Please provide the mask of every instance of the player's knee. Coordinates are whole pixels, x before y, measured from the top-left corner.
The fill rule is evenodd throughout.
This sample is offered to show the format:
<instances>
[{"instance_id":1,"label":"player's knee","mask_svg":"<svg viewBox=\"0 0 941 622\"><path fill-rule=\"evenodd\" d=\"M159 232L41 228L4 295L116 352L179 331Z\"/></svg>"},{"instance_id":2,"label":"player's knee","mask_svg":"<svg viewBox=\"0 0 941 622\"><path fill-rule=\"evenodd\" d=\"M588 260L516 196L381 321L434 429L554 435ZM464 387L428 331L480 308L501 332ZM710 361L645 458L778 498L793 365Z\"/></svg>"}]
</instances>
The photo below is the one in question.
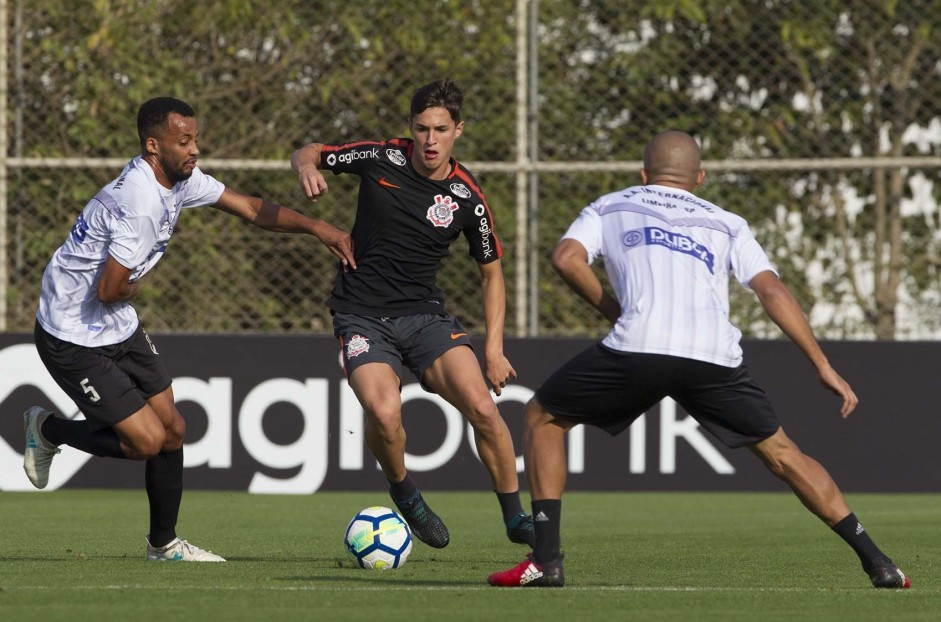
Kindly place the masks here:
<instances>
[{"instance_id":1,"label":"player's knee","mask_svg":"<svg viewBox=\"0 0 941 622\"><path fill-rule=\"evenodd\" d=\"M154 457L159 454L164 447L166 439L166 435L163 430L155 430L154 432L135 438L131 444L132 457L141 460L147 460Z\"/></svg>"},{"instance_id":2,"label":"player's knee","mask_svg":"<svg viewBox=\"0 0 941 622\"><path fill-rule=\"evenodd\" d=\"M777 437L759 444L759 455L772 473L781 478L787 478L789 474L798 470L804 457L802 453L795 443L785 436Z\"/></svg>"},{"instance_id":3,"label":"player's knee","mask_svg":"<svg viewBox=\"0 0 941 622\"><path fill-rule=\"evenodd\" d=\"M374 407L367 410L367 425L375 430L384 439L388 441L396 437L399 433L402 426L400 409L392 407Z\"/></svg>"},{"instance_id":4,"label":"player's knee","mask_svg":"<svg viewBox=\"0 0 941 622\"><path fill-rule=\"evenodd\" d=\"M184 420L181 416L177 415L169 425L165 427L165 445L164 449L176 449L182 446L185 437L186 429L186 425Z\"/></svg>"},{"instance_id":5,"label":"player's knee","mask_svg":"<svg viewBox=\"0 0 941 622\"><path fill-rule=\"evenodd\" d=\"M498 409L495 403L488 393L484 393L469 401L465 416L475 429L489 429L498 426L502 420Z\"/></svg>"}]
</instances>

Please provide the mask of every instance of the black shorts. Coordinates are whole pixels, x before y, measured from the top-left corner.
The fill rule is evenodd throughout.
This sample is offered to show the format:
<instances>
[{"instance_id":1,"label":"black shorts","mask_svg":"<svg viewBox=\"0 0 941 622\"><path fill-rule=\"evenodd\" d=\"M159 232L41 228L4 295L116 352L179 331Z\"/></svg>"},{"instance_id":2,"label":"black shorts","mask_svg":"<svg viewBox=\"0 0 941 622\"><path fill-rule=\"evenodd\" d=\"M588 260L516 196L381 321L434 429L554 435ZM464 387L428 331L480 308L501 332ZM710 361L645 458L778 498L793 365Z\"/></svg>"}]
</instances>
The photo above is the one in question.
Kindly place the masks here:
<instances>
[{"instance_id":1,"label":"black shorts","mask_svg":"<svg viewBox=\"0 0 941 622\"><path fill-rule=\"evenodd\" d=\"M131 337L121 343L98 347L85 347L61 340L46 332L37 322L34 329L34 339L40 358L54 380L73 401L84 415L91 430L98 430L113 426L143 408L147 399L164 391L171 385L172 380L150 338L140 326Z\"/></svg>"},{"instance_id":2,"label":"black shorts","mask_svg":"<svg viewBox=\"0 0 941 622\"><path fill-rule=\"evenodd\" d=\"M671 397L702 426L727 446L734 448L757 443L774 434L780 426L780 421L765 393L755 382L744 365L732 368L681 357L615 351L598 343L572 358L549 377L536 392L536 397L546 410L559 419L596 426L615 436L631 425L637 418L666 397Z\"/></svg>"},{"instance_id":3,"label":"black shorts","mask_svg":"<svg viewBox=\"0 0 941 622\"><path fill-rule=\"evenodd\" d=\"M366 363L381 362L390 365L401 380L403 363L421 381L424 373L431 364L449 349L462 345L472 347L468 335L456 318L446 315L419 314L400 317L382 318L339 313L333 315L334 334L340 340L347 379L357 367Z\"/></svg>"}]
</instances>

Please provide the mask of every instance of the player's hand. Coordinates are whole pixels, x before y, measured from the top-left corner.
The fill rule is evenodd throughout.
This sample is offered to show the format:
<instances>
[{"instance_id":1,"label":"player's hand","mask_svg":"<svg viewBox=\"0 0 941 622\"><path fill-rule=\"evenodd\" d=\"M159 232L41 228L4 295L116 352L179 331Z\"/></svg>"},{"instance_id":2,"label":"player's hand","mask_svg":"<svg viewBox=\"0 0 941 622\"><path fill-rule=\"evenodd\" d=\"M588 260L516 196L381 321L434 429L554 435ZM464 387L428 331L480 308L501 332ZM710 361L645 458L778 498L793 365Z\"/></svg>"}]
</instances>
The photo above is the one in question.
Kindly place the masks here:
<instances>
[{"instance_id":1,"label":"player's hand","mask_svg":"<svg viewBox=\"0 0 941 622\"><path fill-rule=\"evenodd\" d=\"M309 200L316 203L328 190L328 185L321 171L311 164L298 169L298 181L302 191Z\"/></svg>"},{"instance_id":2,"label":"player's hand","mask_svg":"<svg viewBox=\"0 0 941 622\"><path fill-rule=\"evenodd\" d=\"M856 407L858 403L858 398L850 386L833 368L829 365L819 370L819 377L823 386L842 398L843 402L841 407L840 414L844 419L848 417Z\"/></svg>"},{"instance_id":3,"label":"player's hand","mask_svg":"<svg viewBox=\"0 0 941 622\"><path fill-rule=\"evenodd\" d=\"M318 236L321 242L327 247L329 251L341 261L344 271L353 270L357 269L353 249L353 242L350 234L333 226L328 223L324 222L322 226L322 230Z\"/></svg>"},{"instance_id":4,"label":"player's hand","mask_svg":"<svg viewBox=\"0 0 941 622\"><path fill-rule=\"evenodd\" d=\"M517 375L515 370L505 356L501 354L498 356L486 356L486 377L496 395L500 396L503 390L507 385L511 378L515 379Z\"/></svg>"}]
</instances>

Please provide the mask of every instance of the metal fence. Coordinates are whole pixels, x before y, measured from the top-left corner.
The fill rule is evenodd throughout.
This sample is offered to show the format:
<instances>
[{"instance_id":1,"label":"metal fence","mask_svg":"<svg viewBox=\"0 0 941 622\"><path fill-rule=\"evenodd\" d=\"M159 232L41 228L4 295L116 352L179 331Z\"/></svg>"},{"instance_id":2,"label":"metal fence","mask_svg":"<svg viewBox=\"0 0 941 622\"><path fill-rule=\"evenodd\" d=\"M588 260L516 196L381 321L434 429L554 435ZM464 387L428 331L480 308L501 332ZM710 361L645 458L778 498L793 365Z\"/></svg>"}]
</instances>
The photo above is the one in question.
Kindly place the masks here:
<instances>
[{"instance_id":1,"label":"metal fence","mask_svg":"<svg viewBox=\"0 0 941 622\"><path fill-rule=\"evenodd\" d=\"M494 210L508 284L508 334L595 336L605 329L600 318L564 286L549 266L550 250L580 209L599 195L637 182L643 145L655 132L672 127L689 131L702 143L708 176L702 195L746 217L822 335L833 338L931 338L941 335L937 172L941 139L941 11L934 0L904 2L759 0L685 2L501 0L286 0L273 4L234 0L111 0L0 0L0 244L0 330L31 331L42 270L87 200L138 151L134 116L141 101L155 95L174 95L193 103L200 121L202 168L239 192L259 194L345 227L352 226L357 180L333 177L328 198L306 206L287 161L292 150L310 141L334 142L407 136L406 113L410 92L432 79L450 75L466 92L466 127L454 154L476 173ZM165 258L148 277L135 304L152 332L330 331L324 304L336 268L331 255L308 238L263 233L212 209L183 215ZM482 327L477 269L459 240L438 277L450 309L473 331ZM737 287L733 292L733 318L749 336L777 336L749 293Z\"/></svg>"}]
</instances>

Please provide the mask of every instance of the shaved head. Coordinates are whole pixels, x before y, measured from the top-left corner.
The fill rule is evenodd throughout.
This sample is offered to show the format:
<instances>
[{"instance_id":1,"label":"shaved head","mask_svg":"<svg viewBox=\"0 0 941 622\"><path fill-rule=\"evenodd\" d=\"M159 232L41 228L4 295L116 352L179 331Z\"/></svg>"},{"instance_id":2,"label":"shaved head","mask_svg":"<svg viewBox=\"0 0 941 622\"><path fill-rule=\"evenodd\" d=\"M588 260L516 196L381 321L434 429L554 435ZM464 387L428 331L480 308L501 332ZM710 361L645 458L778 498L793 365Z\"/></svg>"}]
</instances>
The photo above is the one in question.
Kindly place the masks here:
<instances>
[{"instance_id":1,"label":"shaved head","mask_svg":"<svg viewBox=\"0 0 941 622\"><path fill-rule=\"evenodd\" d=\"M702 182L702 172L699 146L689 134L674 129L657 134L646 146L644 154L644 170L642 174L645 184L656 184L677 186L691 191Z\"/></svg>"}]
</instances>

